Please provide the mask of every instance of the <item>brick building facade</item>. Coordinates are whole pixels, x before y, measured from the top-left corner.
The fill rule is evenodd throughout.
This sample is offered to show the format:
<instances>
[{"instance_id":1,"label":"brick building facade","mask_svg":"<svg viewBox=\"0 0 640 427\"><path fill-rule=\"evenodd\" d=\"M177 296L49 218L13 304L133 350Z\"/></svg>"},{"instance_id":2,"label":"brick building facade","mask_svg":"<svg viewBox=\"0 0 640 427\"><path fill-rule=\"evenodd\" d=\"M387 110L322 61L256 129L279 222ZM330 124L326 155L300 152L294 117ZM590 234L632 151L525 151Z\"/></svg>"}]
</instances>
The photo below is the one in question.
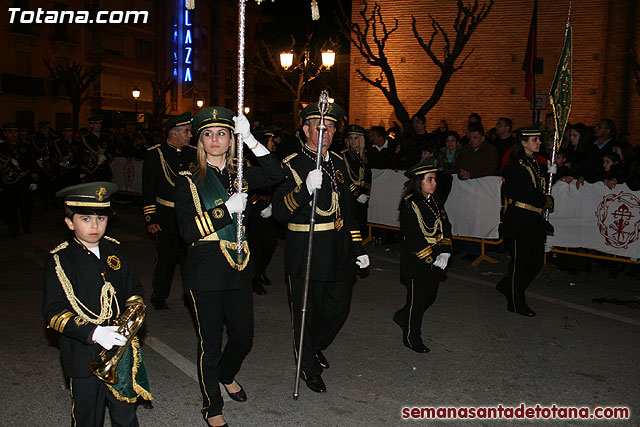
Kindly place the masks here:
<instances>
[{"instance_id":1,"label":"brick building facade","mask_svg":"<svg viewBox=\"0 0 640 427\"><path fill-rule=\"evenodd\" d=\"M570 121L593 125L603 116L614 120L619 129L626 130L632 135L631 141L637 144L640 139L640 96L635 92L629 57L629 48L640 48L640 8L635 0L584 0L572 3L571 20L573 35L573 100ZM435 129L441 119L447 120L452 130L463 131L469 112L480 112L487 128L492 127L500 116L512 117L515 127L529 124L532 116L529 103L524 96L524 72L521 68L525 53L534 0L522 1L496 0L489 15L472 36L461 58L475 48L463 68L454 74L438 104L427 115L428 130ZM452 32L456 9L456 1L420 0L379 0L384 21L390 26L397 17L399 29L389 37L385 52L394 71L399 89L399 96L410 114L415 113L431 94L440 70L431 62L414 37L411 26L411 15L416 16L422 38L428 40L432 31L428 14L434 16L446 30ZM562 47L569 0L539 0L537 56L543 60L542 74L536 75L536 93L548 93ZM370 77L377 77L380 71L367 65L356 49L351 48L350 121L367 127L380 124L389 127L395 119L392 108L379 90L360 80L355 71L358 67ZM352 1L352 19L357 22L362 6L359 0ZM441 38L434 50L437 54L443 47ZM550 105L541 115L551 110Z\"/></svg>"}]
</instances>

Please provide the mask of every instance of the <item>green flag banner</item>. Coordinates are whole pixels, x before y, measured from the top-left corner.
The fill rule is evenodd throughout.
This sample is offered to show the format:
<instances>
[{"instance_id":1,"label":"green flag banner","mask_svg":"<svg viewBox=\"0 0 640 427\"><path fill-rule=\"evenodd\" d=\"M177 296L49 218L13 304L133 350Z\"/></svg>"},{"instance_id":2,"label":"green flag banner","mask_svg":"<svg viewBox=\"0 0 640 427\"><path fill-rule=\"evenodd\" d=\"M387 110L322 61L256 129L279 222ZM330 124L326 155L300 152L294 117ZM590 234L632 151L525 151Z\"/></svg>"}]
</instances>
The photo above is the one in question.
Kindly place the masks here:
<instances>
[{"instance_id":1,"label":"green flag banner","mask_svg":"<svg viewBox=\"0 0 640 427\"><path fill-rule=\"evenodd\" d=\"M572 32L570 26L567 31L561 56L557 67L556 72L549 96L551 104L553 108L556 130L558 137L557 143L560 144L562 140L571 109L572 91Z\"/></svg>"}]
</instances>

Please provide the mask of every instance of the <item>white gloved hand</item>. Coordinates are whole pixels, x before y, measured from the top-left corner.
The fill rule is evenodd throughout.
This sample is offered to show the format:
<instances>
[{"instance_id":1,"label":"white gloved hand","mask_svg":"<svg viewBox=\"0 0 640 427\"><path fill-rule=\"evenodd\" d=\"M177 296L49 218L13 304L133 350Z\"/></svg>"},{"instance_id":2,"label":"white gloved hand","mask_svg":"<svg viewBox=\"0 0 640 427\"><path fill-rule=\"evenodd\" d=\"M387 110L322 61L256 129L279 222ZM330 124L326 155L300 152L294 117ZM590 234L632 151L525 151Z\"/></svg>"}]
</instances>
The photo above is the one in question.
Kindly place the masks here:
<instances>
[{"instance_id":1,"label":"white gloved hand","mask_svg":"<svg viewBox=\"0 0 640 427\"><path fill-rule=\"evenodd\" d=\"M370 265L370 261L368 255L364 254L366 255L361 255L356 258L356 263L358 267L362 269L366 268Z\"/></svg>"},{"instance_id":2,"label":"white gloved hand","mask_svg":"<svg viewBox=\"0 0 640 427\"><path fill-rule=\"evenodd\" d=\"M16 159L12 158L11 161L11 162L15 167L19 167L19 163Z\"/></svg>"},{"instance_id":3,"label":"white gloved hand","mask_svg":"<svg viewBox=\"0 0 640 427\"><path fill-rule=\"evenodd\" d=\"M269 204L267 207L260 212L260 216L265 219L271 217L272 215L272 204Z\"/></svg>"},{"instance_id":4,"label":"white gloved hand","mask_svg":"<svg viewBox=\"0 0 640 427\"><path fill-rule=\"evenodd\" d=\"M245 140L251 138L252 136L250 129L250 124L248 120L245 115L241 114L232 118L235 124L235 128L234 133L240 135Z\"/></svg>"},{"instance_id":5,"label":"white gloved hand","mask_svg":"<svg viewBox=\"0 0 640 427\"><path fill-rule=\"evenodd\" d=\"M121 346L125 344L127 340L124 336L116 332L118 328L117 326L97 326L93 333L92 338L93 342L97 343L105 349L110 350L114 346Z\"/></svg>"},{"instance_id":6,"label":"white gloved hand","mask_svg":"<svg viewBox=\"0 0 640 427\"><path fill-rule=\"evenodd\" d=\"M322 171L319 169L313 169L307 176L305 182L309 194L313 194L313 191L321 188L323 177Z\"/></svg>"},{"instance_id":7,"label":"white gloved hand","mask_svg":"<svg viewBox=\"0 0 640 427\"><path fill-rule=\"evenodd\" d=\"M433 262L433 266L437 267L444 270L448 264L448 260L451 254L449 253L441 253L441 254L437 256L436 260Z\"/></svg>"},{"instance_id":8,"label":"white gloved hand","mask_svg":"<svg viewBox=\"0 0 640 427\"><path fill-rule=\"evenodd\" d=\"M547 168L547 173L553 174L557 174L557 164L553 163L550 161L548 161Z\"/></svg>"},{"instance_id":9,"label":"white gloved hand","mask_svg":"<svg viewBox=\"0 0 640 427\"><path fill-rule=\"evenodd\" d=\"M100 154L98 158L98 163L104 163L107 159L105 155L104 154Z\"/></svg>"},{"instance_id":10,"label":"white gloved hand","mask_svg":"<svg viewBox=\"0 0 640 427\"><path fill-rule=\"evenodd\" d=\"M360 203L363 204L367 203L369 196L365 194L360 194L362 195L358 196L356 200Z\"/></svg>"},{"instance_id":11,"label":"white gloved hand","mask_svg":"<svg viewBox=\"0 0 640 427\"><path fill-rule=\"evenodd\" d=\"M239 213L244 211L246 207L248 195L247 193L235 193L229 197L225 204L230 214Z\"/></svg>"},{"instance_id":12,"label":"white gloved hand","mask_svg":"<svg viewBox=\"0 0 640 427\"><path fill-rule=\"evenodd\" d=\"M37 159L36 162L37 165L41 168L43 168L43 161L41 159Z\"/></svg>"},{"instance_id":13,"label":"white gloved hand","mask_svg":"<svg viewBox=\"0 0 640 427\"><path fill-rule=\"evenodd\" d=\"M38 187L36 183L30 183L29 187L30 191L34 191L37 190Z\"/></svg>"}]
</instances>

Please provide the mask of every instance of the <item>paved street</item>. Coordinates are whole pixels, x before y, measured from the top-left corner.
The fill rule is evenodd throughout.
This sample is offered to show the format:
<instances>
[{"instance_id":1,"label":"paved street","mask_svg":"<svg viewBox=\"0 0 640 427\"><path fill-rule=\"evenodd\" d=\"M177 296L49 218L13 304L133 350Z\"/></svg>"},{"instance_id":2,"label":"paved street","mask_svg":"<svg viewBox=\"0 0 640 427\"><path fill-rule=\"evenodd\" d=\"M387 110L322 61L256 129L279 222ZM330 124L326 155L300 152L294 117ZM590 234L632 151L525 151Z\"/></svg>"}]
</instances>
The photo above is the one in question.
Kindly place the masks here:
<instances>
[{"instance_id":1,"label":"paved street","mask_svg":"<svg viewBox=\"0 0 640 427\"><path fill-rule=\"evenodd\" d=\"M609 279L606 268L596 263L592 272L568 276L565 271L545 271L528 292L529 305L539 314L535 319L507 313L505 299L494 290L495 283L506 270L507 262L503 255L499 264L484 263L475 268L459 255L453 257L446 282L441 283L437 301L426 313L423 327L425 342L432 352L419 356L402 346L400 329L391 321L392 313L404 303L404 288L398 283L399 245L367 247L371 257L370 275L355 285L350 317L333 345L324 353L332 366L323 374L329 392L315 395L301 381L299 401L292 401L295 370L290 319L283 277L283 240L279 244L268 274L274 282L265 296L255 296L255 343L237 378L249 395L248 403L225 402L225 417L232 426L272 425L277 426L379 426L402 425L402 407L546 405L590 407L630 406L632 419L605 422L551 421L543 425L640 425L636 411L640 404L640 312L638 304L593 304L592 298L639 299L640 281L623 271L616 280ZM50 210L47 215L37 212L32 234L11 240L5 227L0 228L0 356L2 360L0 426L69 426L71 402L59 362L56 334L46 330L42 315L42 267L47 253L67 236L60 211ZM195 368L196 336L189 312L183 304L181 282L177 273L167 311L149 310L142 336L144 356L155 401L137 408L141 426L204 426L200 413L201 401ZM154 242L146 235L138 204L116 203L117 215L109 225L107 234L116 238L131 252L139 278L150 296ZM442 421L448 425L541 425L542 421Z\"/></svg>"}]
</instances>

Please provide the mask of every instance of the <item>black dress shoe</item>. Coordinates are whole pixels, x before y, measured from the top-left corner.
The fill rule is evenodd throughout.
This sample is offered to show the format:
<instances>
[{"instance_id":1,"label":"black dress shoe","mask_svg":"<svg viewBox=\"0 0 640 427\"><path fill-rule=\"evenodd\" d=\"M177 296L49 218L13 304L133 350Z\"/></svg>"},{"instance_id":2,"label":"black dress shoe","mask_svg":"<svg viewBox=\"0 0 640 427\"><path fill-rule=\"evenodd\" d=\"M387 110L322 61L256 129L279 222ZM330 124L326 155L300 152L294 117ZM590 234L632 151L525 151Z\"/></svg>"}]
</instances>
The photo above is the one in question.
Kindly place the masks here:
<instances>
[{"instance_id":1,"label":"black dress shoe","mask_svg":"<svg viewBox=\"0 0 640 427\"><path fill-rule=\"evenodd\" d=\"M267 274L262 274L259 276L261 280L263 285L266 286L270 286L272 283L270 279L265 275Z\"/></svg>"},{"instance_id":2,"label":"black dress shoe","mask_svg":"<svg viewBox=\"0 0 640 427\"><path fill-rule=\"evenodd\" d=\"M536 313L526 305L524 309L516 311L511 305L508 305L507 309L511 312L528 317L535 317Z\"/></svg>"},{"instance_id":3,"label":"black dress shoe","mask_svg":"<svg viewBox=\"0 0 640 427\"><path fill-rule=\"evenodd\" d=\"M430 352L430 350L427 346L423 344L419 344L414 346L412 346L407 343L404 344L404 345L414 351L414 352L424 354Z\"/></svg>"},{"instance_id":4,"label":"black dress shoe","mask_svg":"<svg viewBox=\"0 0 640 427\"><path fill-rule=\"evenodd\" d=\"M393 318L394 323L395 323L402 329L404 329L404 323L402 319L401 310L399 310L394 313Z\"/></svg>"},{"instance_id":5,"label":"black dress shoe","mask_svg":"<svg viewBox=\"0 0 640 427\"><path fill-rule=\"evenodd\" d=\"M326 386L320 375L313 375L308 377L305 381L308 388L317 393L321 393L326 392Z\"/></svg>"},{"instance_id":6,"label":"black dress shoe","mask_svg":"<svg viewBox=\"0 0 640 427\"><path fill-rule=\"evenodd\" d=\"M229 397L233 400L237 402L245 402L247 401L247 397L246 393L243 388L239 383L237 383L240 388L240 391L233 393L229 392L228 388L227 390L227 385L221 383L224 387Z\"/></svg>"},{"instance_id":7,"label":"black dress shoe","mask_svg":"<svg viewBox=\"0 0 640 427\"><path fill-rule=\"evenodd\" d=\"M258 295L265 295L267 292L263 285L262 286L261 280L257 277L255 277L252 281L253 291Z\"/></svg>"},{"instance_id":8,"label":"black dress shoe","mask_svg":"<svg viewBox=\"0 0 640 427\"><path fill-rule=\"evenodd\" d=\"M152 304L154 306L155 310L168 310L169 308L165 300L160 300L156 301L153 301Z\"/></svg>"},{"instance_id":9,"label":"black dress shoe","mask_svg":"<svg viewBox=\"0 0 640 427\"><path fill-rule=\"evenodd\" d=\"M321 351L322 350L317 350L315 357L318 362L323 369L328 369L330 366L326 358Z\"/></svg>"}]
</instances>

